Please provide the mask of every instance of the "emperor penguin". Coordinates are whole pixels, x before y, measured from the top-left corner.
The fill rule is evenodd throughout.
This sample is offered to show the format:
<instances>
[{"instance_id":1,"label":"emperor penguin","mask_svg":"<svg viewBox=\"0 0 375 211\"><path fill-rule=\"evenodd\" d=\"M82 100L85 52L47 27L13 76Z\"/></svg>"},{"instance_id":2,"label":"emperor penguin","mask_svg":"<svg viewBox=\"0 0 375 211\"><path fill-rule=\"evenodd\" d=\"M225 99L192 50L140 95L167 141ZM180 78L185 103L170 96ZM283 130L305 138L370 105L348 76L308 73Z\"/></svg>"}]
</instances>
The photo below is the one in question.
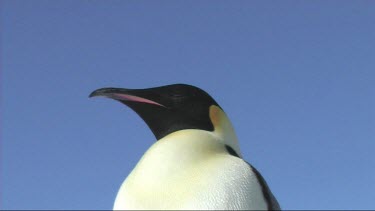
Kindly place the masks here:
<instances>
[{"instance_id":1,"label":"emperor penguin","mask_svg":"<svg viewBox=\"0 0 375 211\"><path fill-rule=\"evenodd\" d=\"M138 163L122 184L119 190L114 203L113 210L146 210L150 209L157 210L280 210L280 206L260 173L251 165L243 160L236 135L229 118L220 106L208 93L197 87L185 84L175 84L143 89L105 88L98 89L91 93L89 97L101 96L117 100L134 110L145 122L151 130L157 140L144 154Z\"/></svg>"}]
</instances>

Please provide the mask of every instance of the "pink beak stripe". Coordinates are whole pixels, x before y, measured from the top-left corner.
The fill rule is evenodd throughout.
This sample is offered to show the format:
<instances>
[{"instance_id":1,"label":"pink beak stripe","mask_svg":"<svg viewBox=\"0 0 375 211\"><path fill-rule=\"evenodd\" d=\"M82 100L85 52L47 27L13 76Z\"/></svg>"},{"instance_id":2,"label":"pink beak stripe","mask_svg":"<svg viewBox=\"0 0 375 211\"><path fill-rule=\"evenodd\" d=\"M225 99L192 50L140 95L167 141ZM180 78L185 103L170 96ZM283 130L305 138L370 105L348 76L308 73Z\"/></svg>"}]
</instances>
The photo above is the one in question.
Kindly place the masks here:
<instances>
[{"instance_id":1,"label":"pink beak stripe","mask_svg":"<svg viewBox=\"0 0 375 211\"><path fill-rule=\"evenodd\" d=\"M111 95L112 97L113 98L119 100L134 101L132 102L146 103L155 105L165 107L165 106L154 101L153 101L143 98L136 96L129 95L125 94L121 94L115 93Z\"/></svg>"}]
</instances>

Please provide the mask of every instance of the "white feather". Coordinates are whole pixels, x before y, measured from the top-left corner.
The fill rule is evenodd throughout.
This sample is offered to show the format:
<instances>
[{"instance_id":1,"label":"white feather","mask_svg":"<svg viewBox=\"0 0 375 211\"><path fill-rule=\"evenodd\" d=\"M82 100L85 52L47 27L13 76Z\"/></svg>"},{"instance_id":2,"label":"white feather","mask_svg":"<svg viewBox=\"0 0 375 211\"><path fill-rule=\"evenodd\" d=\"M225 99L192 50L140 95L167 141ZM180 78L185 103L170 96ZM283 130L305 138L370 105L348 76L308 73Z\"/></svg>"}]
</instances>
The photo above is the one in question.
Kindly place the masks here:
<instances>
[{"instance_id":1,"label":"white feather","mask_svg":"<svg viewBox=\"0 0 375 211\"><path fill-rule=\"evenodd\" d=\"M228 154L223 144L218 141L217 135L213 132L189 129L175 132L156 142L144 155L140 161L122 185L118 193L114 206L114 210L155 209L159 210L172 209L174 210L179 209L254 209L259 210L268 208L263 198L262 190L255 175L249 165L241 159Z\"/></svg>"}]
</instances>

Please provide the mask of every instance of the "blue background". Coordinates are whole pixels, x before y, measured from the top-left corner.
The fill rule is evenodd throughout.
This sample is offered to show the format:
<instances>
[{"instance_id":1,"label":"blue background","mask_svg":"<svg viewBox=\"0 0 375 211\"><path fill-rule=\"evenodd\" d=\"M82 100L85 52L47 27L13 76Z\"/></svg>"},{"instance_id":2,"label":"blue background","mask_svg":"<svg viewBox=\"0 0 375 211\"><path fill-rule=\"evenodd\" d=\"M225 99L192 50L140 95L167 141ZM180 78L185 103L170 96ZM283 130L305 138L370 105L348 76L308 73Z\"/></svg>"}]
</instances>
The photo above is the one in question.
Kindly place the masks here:
<instances>
[{"instance_id":1,"label":"blue background","mask_svg":"<svg viewBox=\"0 0 375 211\"><path fill-rule=\"evenodd\" d=\"M374 209L375 169L375 106L375 1L19 1L1 1L1 82L2 94L1 117L1 209L111 209L119 186L146 150L156 140L147 126L132 110L114 101L103 99L88 99L89 93L95 89L108 86L132 88L143 88L176 83L187 83L201 87L211 94L229 115L237 132L243 154L263 175L284 209Z\"/></svg>"}]
</instances>

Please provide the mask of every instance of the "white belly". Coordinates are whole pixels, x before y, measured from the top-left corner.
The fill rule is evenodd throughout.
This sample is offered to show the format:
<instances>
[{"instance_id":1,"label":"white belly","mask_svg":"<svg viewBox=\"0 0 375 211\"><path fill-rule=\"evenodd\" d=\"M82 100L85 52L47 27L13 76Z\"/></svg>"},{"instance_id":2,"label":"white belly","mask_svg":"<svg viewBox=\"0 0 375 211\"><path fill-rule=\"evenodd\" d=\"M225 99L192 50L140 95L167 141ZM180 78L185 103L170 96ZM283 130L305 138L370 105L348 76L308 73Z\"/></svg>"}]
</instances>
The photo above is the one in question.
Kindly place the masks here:
<instances>
[{"instance_id":1,"label":"white belly","mask_svg":"<svg viewBox=\"0 0 375 211\"><path fill-rule=\"evenodd\" d=\"M161 210L170 209L176 210L179 209L187 210L198 209L247 209L266 210L267 206L260 186L255 175L248 164L239 158L229 155L224 151L220 154L220 145L216 146L210 143L195 142L198 146L191 147L191 140L189 142L181 141L179 146L174 145L176 140L168 140L164 141L160 140L146 153L136 167L124 182L121 187L115 201L114 208L116 210L153 209ZM200 138L203 134L198 134ZM169 153L178 151L178 153Z\"/></svg>"}]
</instances>

